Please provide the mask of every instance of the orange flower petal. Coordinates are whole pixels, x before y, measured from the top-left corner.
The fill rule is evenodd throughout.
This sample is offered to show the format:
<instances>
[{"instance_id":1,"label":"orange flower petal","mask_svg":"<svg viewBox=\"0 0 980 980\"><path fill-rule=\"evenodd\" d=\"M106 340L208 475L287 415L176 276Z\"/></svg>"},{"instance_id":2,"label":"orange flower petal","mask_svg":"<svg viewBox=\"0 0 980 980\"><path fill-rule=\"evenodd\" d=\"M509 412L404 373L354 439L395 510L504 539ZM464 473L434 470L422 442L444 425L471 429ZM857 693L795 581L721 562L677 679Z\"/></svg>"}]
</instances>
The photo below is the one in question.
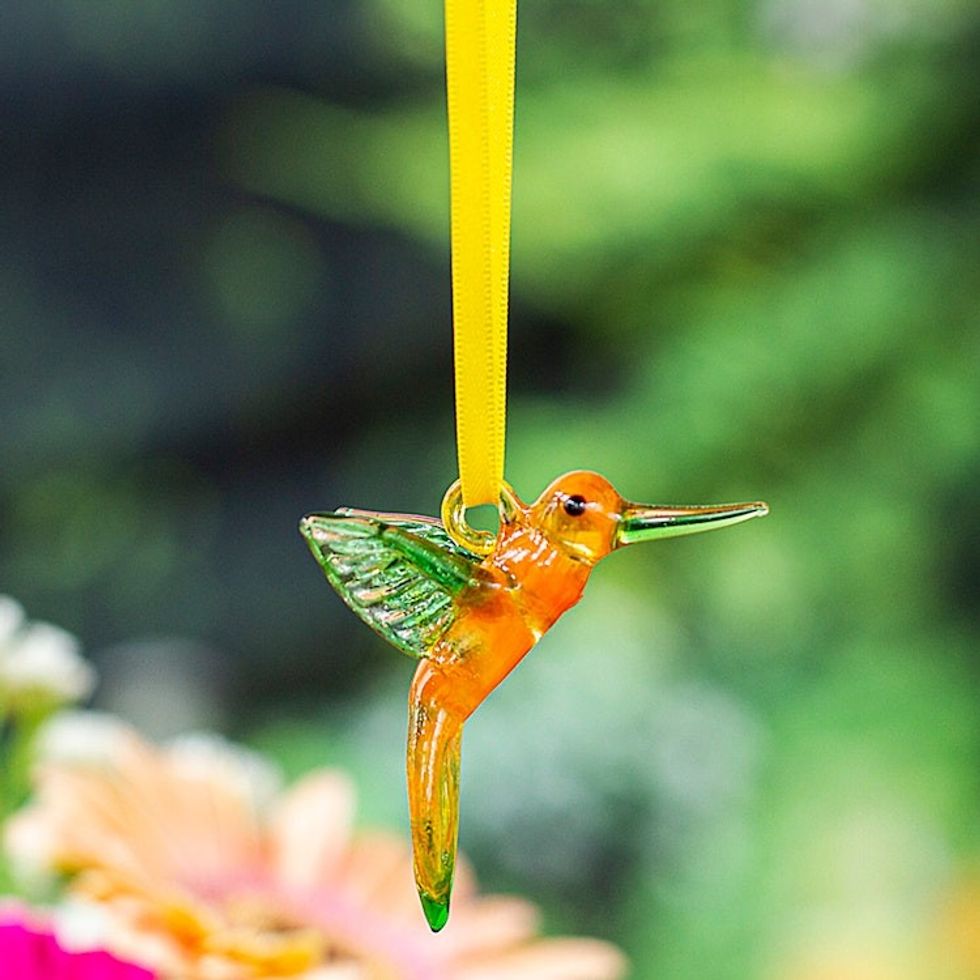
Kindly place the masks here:
<instances>
[{"instance_id":1,"label":"orange flower petal","mask_svg":"<svg viewBox=\"0 0 980 980\"><path fill-rule=\"evenodd\" d=\"M348 778L339 772L323 772L310 775L294 786L272 812L269 831L270 859L275 875L284 885L294 888L312 888L332 878L349 845L354 813L354 790Z\"/></svg>"},{"instance_id":2,"label":"orange flower petal","mask_svg":"<svg viewBox=\"0 0 980 980\"><path fill-rule=\"evenodd\" d=\"M468 965L461 965L454 973L454 980L500 980L503 976L509 980L617 980L626 974L627 961L621 952L611 945L597 940L560 938L543 940L508 953L498 954Z\"/></svg>"}]
</instances>

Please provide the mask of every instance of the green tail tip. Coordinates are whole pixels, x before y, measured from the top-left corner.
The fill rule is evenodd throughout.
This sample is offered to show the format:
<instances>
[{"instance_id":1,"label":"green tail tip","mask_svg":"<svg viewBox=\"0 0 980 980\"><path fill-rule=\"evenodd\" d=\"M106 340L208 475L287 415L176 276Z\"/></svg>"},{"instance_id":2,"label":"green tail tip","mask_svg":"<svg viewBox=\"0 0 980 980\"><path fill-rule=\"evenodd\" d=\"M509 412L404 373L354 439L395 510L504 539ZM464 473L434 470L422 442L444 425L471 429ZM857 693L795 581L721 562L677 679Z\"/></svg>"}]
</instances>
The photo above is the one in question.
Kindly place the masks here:
<instances>
[{"instance_id":1,"label":"green tail tip","mask_svg":"<svg viewBox=\"0 0 980 980\"><path fill-rule=\"evenodd\" d=\"M433 933L438 932L445 926L449 916L449 898L441 901L433 898L421 891L419 896L426 919Z\"/></svg>"}]
</instances>

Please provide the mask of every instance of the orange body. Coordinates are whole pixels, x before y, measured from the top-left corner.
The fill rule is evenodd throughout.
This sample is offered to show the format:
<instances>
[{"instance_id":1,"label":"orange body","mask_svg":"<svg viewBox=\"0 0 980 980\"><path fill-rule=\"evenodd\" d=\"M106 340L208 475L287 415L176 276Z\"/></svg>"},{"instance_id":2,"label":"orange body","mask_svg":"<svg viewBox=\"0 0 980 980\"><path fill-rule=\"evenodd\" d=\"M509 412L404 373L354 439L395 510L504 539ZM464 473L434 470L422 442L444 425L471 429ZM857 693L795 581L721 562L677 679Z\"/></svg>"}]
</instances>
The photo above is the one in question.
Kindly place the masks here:
<instances>
[{"instance_id":1,"label":"orange body","mask_svg":"<svg viewBox=\"0 0 980 980\"><path fill-rule=\"evenodd\" d=\"M410 691L407 760L408 792L417 886L431 920L432 907L436 907L436 921L448 911L458 832L458 787L461 734L465 720L505 678L563 612L579 601L594 563L570 553L547 535L527 510L502 526L493 552L478 566L479 585L465 590L457 599L458 609L454 623L417 668Z\"/></svg>"}]
</instances>

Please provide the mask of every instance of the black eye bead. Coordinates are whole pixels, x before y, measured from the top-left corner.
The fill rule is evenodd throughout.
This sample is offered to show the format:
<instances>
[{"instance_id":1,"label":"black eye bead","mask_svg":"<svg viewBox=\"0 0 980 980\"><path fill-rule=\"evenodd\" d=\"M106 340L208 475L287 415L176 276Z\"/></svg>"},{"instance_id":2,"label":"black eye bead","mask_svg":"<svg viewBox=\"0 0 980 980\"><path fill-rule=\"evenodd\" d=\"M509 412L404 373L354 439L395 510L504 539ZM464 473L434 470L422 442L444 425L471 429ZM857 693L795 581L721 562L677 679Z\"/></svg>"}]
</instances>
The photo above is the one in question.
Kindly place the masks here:
<instances>
[{"instance_id":1,"label":"black eye bead","mask_svg":"<svg viewBox=\"0 0 980 980\"><path fill-rule=\"evenodd\" d=\"M566 498L563 504L563 508L568 515L574 517L582 516L586 509L586 500L580 495L576 494Z\"/></svg>"}]
</instances>

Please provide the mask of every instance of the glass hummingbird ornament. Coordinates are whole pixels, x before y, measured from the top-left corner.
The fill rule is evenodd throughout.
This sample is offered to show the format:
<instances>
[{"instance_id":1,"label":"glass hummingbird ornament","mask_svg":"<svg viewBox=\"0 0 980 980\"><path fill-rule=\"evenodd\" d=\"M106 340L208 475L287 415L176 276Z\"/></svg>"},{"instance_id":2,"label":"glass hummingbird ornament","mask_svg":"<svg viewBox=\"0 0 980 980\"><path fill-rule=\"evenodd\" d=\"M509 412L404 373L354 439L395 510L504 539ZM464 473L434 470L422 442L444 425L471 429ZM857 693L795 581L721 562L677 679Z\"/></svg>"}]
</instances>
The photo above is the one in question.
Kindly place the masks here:
<instances>
[{"instance_id":1,"label":"glass hummingbird ornament","mask_svg":"<svg viewBox=\"0 0 980 980\"><path fill-rule=\"evenodd\" d=\"M420 660L409 693L407 760L408 791L415 878L424 913L434 932L447 922L457 846L460 751L463 723L522 659L560 615L579 600L592 569L605 556L625 545L729 526L769 512L762 502L693 507L649 506L628 503L602 475L586 471L574 471L556 479L530 506L523 503L506 484L501 490L499 532L494 536L466 528L458 482L447 494L442 521L432 518L349 509L306 516L300 528L317 562L345 603L368 625L404 653Z\"/></svg>"}]
</instances>

